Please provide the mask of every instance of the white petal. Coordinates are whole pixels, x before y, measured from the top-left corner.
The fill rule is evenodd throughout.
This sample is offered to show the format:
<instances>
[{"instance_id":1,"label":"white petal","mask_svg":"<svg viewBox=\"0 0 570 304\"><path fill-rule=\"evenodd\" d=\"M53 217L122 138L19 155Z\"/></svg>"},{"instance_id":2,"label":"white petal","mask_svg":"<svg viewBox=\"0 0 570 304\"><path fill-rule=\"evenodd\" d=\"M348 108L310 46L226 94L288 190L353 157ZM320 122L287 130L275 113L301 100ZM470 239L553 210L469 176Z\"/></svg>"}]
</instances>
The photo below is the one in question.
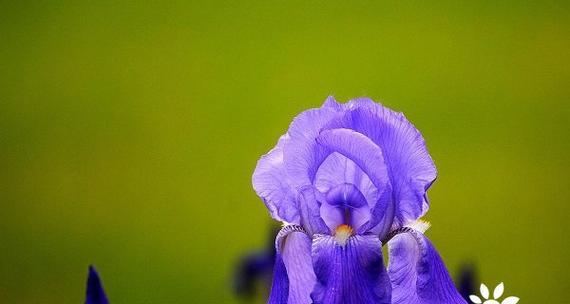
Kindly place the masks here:
<instances>
[{"instance_id":1,"label":"white petal","mask_svg":"<svg viewBox=\"0 0 570 304\"><path fill-rule=\"evenodd\" d=\"M498 284L494 290L493 295L494 299L497 299L501 297L504 291L504 285L502 281L499 285Z\"/></svg>"},{"instance_id":2,"label":"white petal","mask_svg":"<svg viewBox=\"0 0 570 304\"><path fill-rule=\"evenodd\" d=\"M488 288L485 284L481 284L480 288L480 292L483 298L485 299L489 299L489 290Z\"/></svg>"},{"instance_id":3,"label":"white petal","mask_svg":"<svg viewBox=\"0 0 570 304\"><path fill-rule=\"evenodd\" d=\"M520 298L512 296L510 297L509 297L503 300L501 304L514 304L518 303L519 299Z\"/></svg>"},{"instance_id":4,"label":"white petal","mask_svg":"<svg viewBox=\"0 0 570 304\"><path fill-rule=\"evenodd\" d=\"M476 304L481 304L482 302L482 301L478 296L474 295L470 295L469 297L472 302Z\"/></svg>"}]
</instances>

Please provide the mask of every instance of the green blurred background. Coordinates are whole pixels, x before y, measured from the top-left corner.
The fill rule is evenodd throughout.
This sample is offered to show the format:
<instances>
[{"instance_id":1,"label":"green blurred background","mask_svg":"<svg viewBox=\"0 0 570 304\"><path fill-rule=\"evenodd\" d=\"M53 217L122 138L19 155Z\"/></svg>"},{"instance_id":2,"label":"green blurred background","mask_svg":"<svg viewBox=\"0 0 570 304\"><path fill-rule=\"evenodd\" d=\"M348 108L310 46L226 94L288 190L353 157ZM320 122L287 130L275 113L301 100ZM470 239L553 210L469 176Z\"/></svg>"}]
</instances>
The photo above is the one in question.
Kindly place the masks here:
<instances>
[{"instance_id":1,"label":"green blurred background","mask_svg":"<svg viewBox=\"0 0 570 304\"><path fill-rule=\"evenodd\" d=\"M504 280L507 294L521 296L521 303L568 303L569 257L569 204L570 34L570 2L529 1L441 2L359 2L290 1L270 2L57 1L1 1L0 14L0 303L82 303L87 265L93 262L101 272L112 303L238 303L230 291L231 273L240 254L265 246L271 221L263 205L252 190L250 178L258 157L271 148L295 115L306 108L319 106L328 94L343 100L366 95L404 113L424 134L440 175L430 192L431 208L427 218L434 224L428 233L454 274L462 261L475 261L481 280L491 286Z\"/></svg>"}]
</instances>

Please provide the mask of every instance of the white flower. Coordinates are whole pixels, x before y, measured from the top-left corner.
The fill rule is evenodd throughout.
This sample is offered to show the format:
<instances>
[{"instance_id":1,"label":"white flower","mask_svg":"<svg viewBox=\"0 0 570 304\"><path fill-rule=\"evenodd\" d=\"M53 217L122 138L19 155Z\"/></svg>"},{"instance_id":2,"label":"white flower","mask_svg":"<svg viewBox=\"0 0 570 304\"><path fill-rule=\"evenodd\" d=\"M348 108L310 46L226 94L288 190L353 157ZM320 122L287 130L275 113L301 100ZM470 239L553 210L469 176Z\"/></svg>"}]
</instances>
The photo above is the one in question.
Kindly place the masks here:
<instances>
[{"instance_id":1,"label":"white flower","mask_svg":"<svg viewBox=\"0 0 570 304\"><path fill-rule=\"evenodd\" d=\"M493 297L494 298L490 299L490 295L488 287L484 284L481 284L480 291L481 295L485 301L483 301L479 296L475 295L470 295L469 297L472 302L476 304L514 304L518 303L519 299L518 297L512 296L506 298L501 302L498 301L503 294L504 290L504 285L502 282L496 286L493 292Z\"/></svg>"}]
</instances>

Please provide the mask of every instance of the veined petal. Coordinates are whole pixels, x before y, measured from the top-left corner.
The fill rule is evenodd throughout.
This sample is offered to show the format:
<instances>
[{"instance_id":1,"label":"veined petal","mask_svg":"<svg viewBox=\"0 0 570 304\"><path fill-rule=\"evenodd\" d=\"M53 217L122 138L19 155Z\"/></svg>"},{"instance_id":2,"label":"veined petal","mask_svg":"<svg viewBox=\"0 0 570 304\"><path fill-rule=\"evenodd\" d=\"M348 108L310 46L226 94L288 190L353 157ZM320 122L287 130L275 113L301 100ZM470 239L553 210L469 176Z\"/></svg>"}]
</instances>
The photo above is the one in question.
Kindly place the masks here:
<instances>
[{"instance_id":1,"label":"veined petal","mask_svg":"<svg viewBox=\"0 0 570 304\"><path fill-rule=\"evenodd\" d=\"M276 147L260 158L255 169L252 179L253 186L256 192L263 200L269 210L272 217L277 220L296 224L300 224L300 216L296 201L296 192L293 191L283 161L283 145L288 139L288 135L285 135L280 138Z\"/></svg>"},{"instance_id":2,"label":"veined petal","mask_svg":"<svg viewBox=\"0 0 570 304\"><path fill-rule=\"evenodd\" d=\"M88 304L108 304L109 302L103 288L101 281L97 272L93 266L90 266L89 269L87 284L86 298L85 303Z\"/></svg>"},{"instance_id":3,"label":"veined petal","mask_svg":"<svg viewBox=\"0 0 570 304\"><path fill-rule=\"evenodd\" d=\"M380 303L389 304L391 288L389 278L383 264L381 242L376 236L369 235L365 236L357 235L350 237L345 245L340 245L336 242L334 237L322 235L314 239L312 247L313 263L317 279L317 283L311 296L315 304L356 304L369 303L373 304Z\"/></svg>"},{"instance_id":4,"label":"veined petal","mask_svg":"<svg viewBox=\"0 0 570 304\"><path fill-rule=\"evenodd\" d=\"M299 226L290 225L282 228L276 239L276 261L274 271L273 282L268 304L304 304L311 303L310 294L316 281L311 261L311 240L305 232L303 228Z\"/></svg>"},{"instance_id":5,"label":"veined petal","mask_svg":"<svg viewBox=\"0 0 570 304\"><path fill-rule=\"evenodd\" d=\"M423 216L429 207L426 192L436 178L437 174L435 166L427 150L423 137L419 132L405 117L402 113L395 112L366 98L361 98L350 101L347 106L351 111L351 123L354 130L367 136L381 148L388 171L393 191L393 200L397 203L396 214L396 222L402 226Z\"/></svg>"},{"instance_id":6,"label":"veined petal","mask_svg":"<svg viewBox=\"0 0 570 304\"><path fill-rule=\"evenodd\" d=\"M287 303L289 292L289 280L287 276L287 271L281 254L277 253L276 255L273 273L272 285L271 290L268 301L268 304L282 304Z\"/></svg>"},{"instance_id":7,"label":"veined petal","mask_svg":"<svg viewBox=\"0 0 570 304\"><path fill-rule=\"evenodd\" d=\"M389 250L389 262L388 271L392 285L392 304L467 304L461 296L454 285L446 268L441 258L429 240L423 234L411 229L406 229L405 232L396 235L388 242Z\"/></svg>"}]
</instances>

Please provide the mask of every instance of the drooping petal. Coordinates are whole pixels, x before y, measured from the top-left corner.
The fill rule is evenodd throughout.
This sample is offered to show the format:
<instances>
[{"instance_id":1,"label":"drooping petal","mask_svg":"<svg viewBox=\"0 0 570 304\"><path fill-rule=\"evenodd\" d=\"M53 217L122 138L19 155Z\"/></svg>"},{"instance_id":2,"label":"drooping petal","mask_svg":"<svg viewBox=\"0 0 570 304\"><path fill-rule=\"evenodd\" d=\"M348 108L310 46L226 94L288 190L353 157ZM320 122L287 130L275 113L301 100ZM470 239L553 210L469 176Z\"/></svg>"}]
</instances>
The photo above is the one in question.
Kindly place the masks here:
<instances>
[{"instance_id":1,"label":"drooping petal","mask_svg":"<svg viewBox=\"0 0 570 304\"><path fill-rule=\"evenodd\" d=\"M311 261L311 240L305 232L303 227L291 225L283 227L276 238L276 250L277 250L272 287L268 303L271 304L305 304L310 303L310 294L316 281Z\"/></svg>"},{"instance_id":2,"label":"drooping petal","mask_svg":"<svg viewBox=\"0 0 570 304\"><path fill-rule=\"evenodd\" d=\"M300 214L295 200L297 193L292 189L283 161L283 145L288 139L288 135L284 135L280 139L275 147L265 155L261 157L257 164L252 178L253 186L256 192L263 200L269 210L272 217L277 220L298 224L300 223Z\"/></svg>"},{"instance_id":3,"label":"drooping petal","mask_svg":"<svg viewBox=\"0 0 570 304\"><path fill-rule=\"evenodd\" d=\"M87 284L86 298L85 303L88 304L108 304L109 302L103 288L101 281L97 272L93 266L90 266L89 269Z\"/></svg>"},{"instance_id":4,"label":"drooping petal","mask_svg":"<svg viewBox=\"0 0 570 304\"><path fill-rule=\"evenodd\" d=\"M273 272L272 286L268 301L268 304L280 304L287 303L289 292L289 280L287 276L287 271L281 254L277 252L276 256Z\"/></svg>"},{"instance_id":5,"label":"drooping petal","mask_svg":"<svg viewBox=\"0 0 570 304\"><path fill-rule=\"evenodd\" d=\"M396 214L396 223L402 226L423 216L429 207L426 192L437 176L436 168L427 150L424 139L417 129L408 121L402 113L395 112L366 98L351 100L347 105L351 112L351 125L354 130L367 136L381 148L388 170L393 191L393 200L397 203Z\"/></svg>"},{"instance_id":6,"label":"drooping petal","mask_svg":"<svg viewBox=\"0 0 570 304\"><path fill-rule=\"evenodd\" d=\"M466 302L457 291L441 258L429 240L423 235L415 230L407 229L406 232L398 234L391 239L388 243L389 249L389 262L388 271L392 284L392 304L466 304Z\"/></svg>"},{"instance_id":7,"label":"drooping petal","mask_svg":"<svg viewBox=\"0 0 570 304\"><path fill-rule=\"evenodd\" d=\"M336 242L334 237L324 235L315 237L312 248L313 263L317 279L317 283L311 296L315 304L344 304L381 303L390 304L390 281L383 263L381 245L378 238L371 235L363 236L357 235L350 237L345 245L340 245Z\"/></svg>"}]
</instances>

